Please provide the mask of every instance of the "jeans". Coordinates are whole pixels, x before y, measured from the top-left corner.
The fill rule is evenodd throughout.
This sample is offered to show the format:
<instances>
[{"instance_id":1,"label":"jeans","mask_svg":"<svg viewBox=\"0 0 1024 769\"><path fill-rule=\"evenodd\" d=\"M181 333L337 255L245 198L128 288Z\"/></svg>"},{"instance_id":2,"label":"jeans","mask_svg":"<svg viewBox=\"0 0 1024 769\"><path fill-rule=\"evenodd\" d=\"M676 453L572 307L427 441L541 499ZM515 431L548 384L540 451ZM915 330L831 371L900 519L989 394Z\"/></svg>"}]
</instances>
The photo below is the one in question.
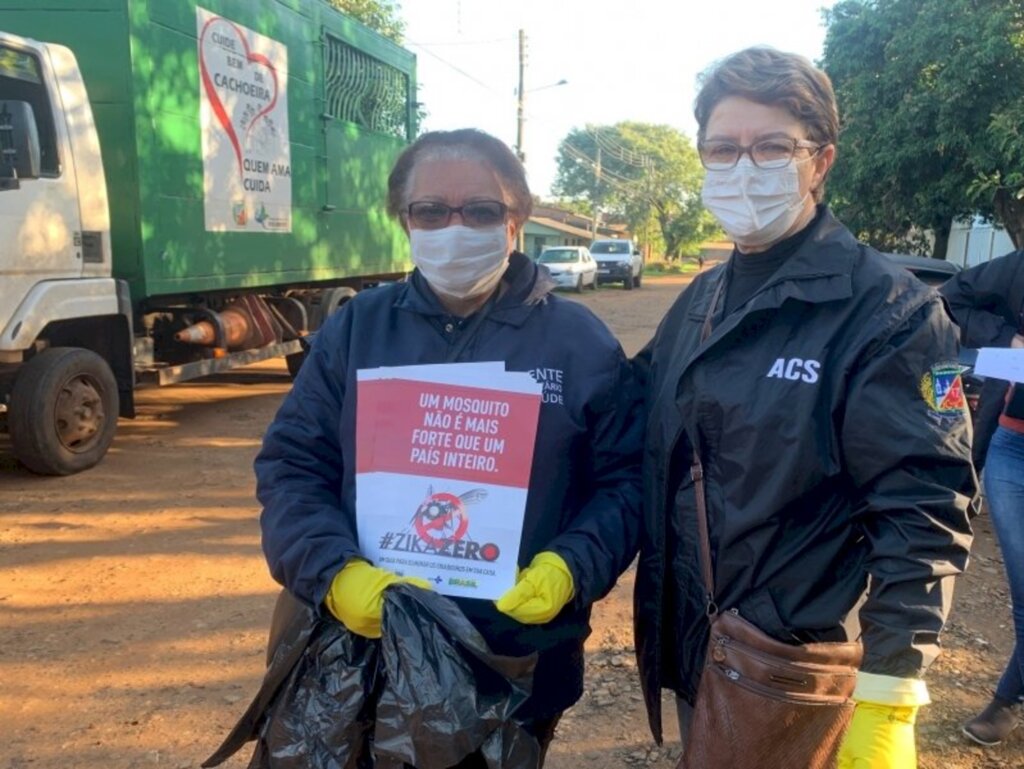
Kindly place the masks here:
<instances>
[{"instance_id":1,"label":"jeans","mask_svg":"<svg viewBox=\"0 0 1024 769\"><path fill-rule=\"evenodd\" d=\"M1009 583L1015 639L1014 651L996 688L996 697L1011 702L1024 701L1024 435L999 426L992 439L987 454L984 472L984 485L991 518L1002 553Z\"/></svg>"}]
</instances>

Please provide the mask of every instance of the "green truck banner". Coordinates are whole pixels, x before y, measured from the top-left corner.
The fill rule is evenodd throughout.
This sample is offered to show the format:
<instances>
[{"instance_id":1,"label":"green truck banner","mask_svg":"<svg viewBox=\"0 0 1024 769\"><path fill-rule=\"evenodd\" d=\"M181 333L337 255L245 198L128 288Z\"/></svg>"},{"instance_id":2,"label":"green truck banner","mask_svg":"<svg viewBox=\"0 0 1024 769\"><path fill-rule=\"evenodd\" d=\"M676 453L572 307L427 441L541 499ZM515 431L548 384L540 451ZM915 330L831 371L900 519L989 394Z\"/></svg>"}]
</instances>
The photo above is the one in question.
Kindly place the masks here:
<instances>
[{"instance_id":1,"label":"green truck banner","mask_svg":"<svg viewBox=\"0 0 1024 769\"><path fill-rule=\"evenodd\" d=\"M205 227L207 231L290 232L292 215L291 167L287 94L288 72L288 51L285 45L197 6L196 12L200 84L200 118L204 164Z\"/></svg>"}]
</instances>

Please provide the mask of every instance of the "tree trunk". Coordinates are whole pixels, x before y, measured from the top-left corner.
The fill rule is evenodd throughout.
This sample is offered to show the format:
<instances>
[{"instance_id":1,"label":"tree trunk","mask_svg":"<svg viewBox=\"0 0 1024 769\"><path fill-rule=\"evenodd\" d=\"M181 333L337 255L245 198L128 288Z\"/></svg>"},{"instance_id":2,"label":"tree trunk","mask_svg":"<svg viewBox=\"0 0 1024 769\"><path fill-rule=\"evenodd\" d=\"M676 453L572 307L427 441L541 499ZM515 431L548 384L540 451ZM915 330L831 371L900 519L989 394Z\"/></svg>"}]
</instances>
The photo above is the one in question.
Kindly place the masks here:
<instances>
[{"instance_id":1,"label":"tree trunk","mask_svg":"<svg viewBox=\"0 0 1024 769\"><path fill-rule=\"evenodd\" d=\"M1024 200L1015 196L1009 189L999 188L996 192L994 198L994 207L998 223L1006 229L1013 243L1015 249L1024 249Z\"/></svg>"},{"instance_id":2,"label":"tree trunk","mask_svg":"<svg viewBox=\"0 0 1024 769\"><path fill-rule=\"evenodd\" d=\"M951 222L947 220L942 224L933 228L934 236L934 241L932 253L932 258L943 260L946 258L951 228Z\"/></svg>"}]
</instances>

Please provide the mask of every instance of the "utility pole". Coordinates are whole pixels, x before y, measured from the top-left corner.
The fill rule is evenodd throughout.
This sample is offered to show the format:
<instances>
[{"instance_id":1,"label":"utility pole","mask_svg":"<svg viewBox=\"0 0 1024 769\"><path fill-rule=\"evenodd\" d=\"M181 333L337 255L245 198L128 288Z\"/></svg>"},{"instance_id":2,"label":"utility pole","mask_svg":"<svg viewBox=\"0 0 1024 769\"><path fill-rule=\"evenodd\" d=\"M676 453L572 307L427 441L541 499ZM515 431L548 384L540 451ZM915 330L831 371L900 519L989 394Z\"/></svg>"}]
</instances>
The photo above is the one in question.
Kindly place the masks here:
<instances>
[{"instance_id":1,"label":"utility pole","mask_svg":"<svg viewBox=\"0 0 1024 769\"><path fill-rule=\"evenodd\" d=\"M602 167L602 148L598 146L596 152L595 175L595 189L594 214L592 224L592 240L597 239L598 227L598 220L600 213L601 187Z\"/></svg>"},{"instance_id":2,"label":"utility pole","mask_svg":"<svg viewBox=\"0 0 1024 769\"><path fill-rule=\"evenodd\" d=\"M526 38L524 29L518 29L518 73L516 154L521 163L525 163L525 155L523 141L525 114L525 84L524 80L526 60ZM517 251L525 253L525 231L526 221L519 229L517 240Z\"/></svg>"},{"instance_id":3,"label":"utility pole","mask_svg":"<svg viewBox=\"0 0 1024 769\"><path fill-rule=\"evenodd\" d=\"M521 162L525 162L523 138L525 115L525 87L524 79L526 60L526 38L524 29L518 29L518 78L517 101L517 120L516 153Z\"/></svg>"}]
</instances>

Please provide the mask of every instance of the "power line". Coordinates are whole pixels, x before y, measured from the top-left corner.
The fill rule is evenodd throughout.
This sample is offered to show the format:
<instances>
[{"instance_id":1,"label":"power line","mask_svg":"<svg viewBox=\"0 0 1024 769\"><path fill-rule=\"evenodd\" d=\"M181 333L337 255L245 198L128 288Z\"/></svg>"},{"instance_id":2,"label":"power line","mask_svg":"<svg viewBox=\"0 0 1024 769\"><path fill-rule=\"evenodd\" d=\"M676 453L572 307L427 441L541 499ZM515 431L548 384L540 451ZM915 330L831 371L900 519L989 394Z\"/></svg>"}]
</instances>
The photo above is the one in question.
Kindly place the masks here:
<instances>
[{"instance_id":1,"label":"power line","mask_svg":"<svg viewBox=\"0 0 1024 769\"><path fill-rule=\"evenodd\" d=\"M433 52L421 44L413 44L422 51L471 81L479 85L496 96L506 98L497 91L489 84L481 80Z\"/></svg>"},{"instance_id":2,"label":"power line","mask_svg":"<svg viewBox=\"0 0 1024 769\"><path fill-rule=\"evenodd\" d=\"M412 45L423 46L448 47L453 46L487 45L497 43L514 41L516 37L503 37L484 40L437 41L425 42L414 41L408 40L407 43Z\"/></svg>"},{"instance_id":3,"label":"power line","mask_svg":"<svg viewBox=\"0 0 1024 769\"><path fill-rule=\"evenodd\" d=\"M630 190L635 182L613 173L602 167L602 180L608 183L608 185L621 191L626 191ZM598 164L596 160L590 157L580 150L567 143L563 143L563 147L574 157L579 161L581 161L591 168L597 170Z\"/></svg>"},{"instance_id":4,"label":"power line","mask_svg":"<svg viewBox=\"0 0 1024 769\"><path fill-rule=\"evenodd\" d=\"M596 143L609 152L619 161L638 168L646 168L654 161L651 157L635 150L602 133L600 129L587 126L587 130L594 138Z\"/></svg>"},{"instance_id":5,"label":"power line","mask_svg":"<svg viewBox=\"0 0 1024 769\"><path fill-rule=\"evenodd\" d=\"M619 183L620 188L629 188L641 186L642 180L632 179L612 171L602 164L602 177L612 177L608 180ZM578 159L586 163L592 168L597 168L597 161L589 156L582 150L570 144L567 140L563 140L561 146L565 148L569 153Z\"/></svg>"}]
</instances>

